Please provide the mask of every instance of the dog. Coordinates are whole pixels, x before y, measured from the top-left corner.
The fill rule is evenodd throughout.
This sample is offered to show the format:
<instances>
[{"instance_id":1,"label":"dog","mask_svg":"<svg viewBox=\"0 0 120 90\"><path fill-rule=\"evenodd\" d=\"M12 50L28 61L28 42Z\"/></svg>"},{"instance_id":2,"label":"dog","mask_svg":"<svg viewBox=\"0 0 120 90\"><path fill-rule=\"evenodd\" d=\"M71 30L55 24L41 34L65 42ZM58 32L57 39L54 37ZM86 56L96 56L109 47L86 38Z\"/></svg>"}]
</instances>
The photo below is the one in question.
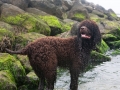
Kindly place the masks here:
<instances>
[{"instance_id":1,"label":"dog","mask_svg":"<svg viewBox=\"0 0 120 90\"><path fill-rule=\"evenodd\" d=\"M100 31L98 26L94 21L90 20L85 20L81 22L77 31L77 35L69 38L50 37L50 36L38 39L33 42L32 42L26 46L22 49L17 51L13 51L6 48L6 51L11 54L16 54L27 55L29 59L31 65L36 74L39 78L40 80L38 90L45 90L43 89L49 90L53 90L54 88L54 84L56 80L56 73L58 65L60 67L68 68L70 72L71 81L70 86L70 90L77 90L78 88L78 79L80 72L82 72L88 64L90 57L90 53L96 46L96 45L100 44L101 40L101 36Z\"/></svg>"}]
</instances>

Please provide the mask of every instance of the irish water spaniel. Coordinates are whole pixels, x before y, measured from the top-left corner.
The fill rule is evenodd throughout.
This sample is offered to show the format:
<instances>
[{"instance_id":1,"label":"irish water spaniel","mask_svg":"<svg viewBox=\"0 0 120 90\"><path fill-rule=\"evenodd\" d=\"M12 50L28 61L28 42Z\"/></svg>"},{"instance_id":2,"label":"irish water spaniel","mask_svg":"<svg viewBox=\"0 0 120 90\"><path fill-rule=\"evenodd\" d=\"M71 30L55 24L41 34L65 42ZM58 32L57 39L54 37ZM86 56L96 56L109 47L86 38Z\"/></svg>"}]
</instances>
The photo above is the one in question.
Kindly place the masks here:
<instances>
[{"instance_id":1,"label":"irish water spaniel","mask_svg":"<svg viewBox=\"0 0 120 90\"><path fill-rule=\"evenodd\" d=\"M90 54L91 50L95 48L95 46L101 42L101 36L100 31L97 25L94 21L89 20L85 20L80 23L78 31L76 36L68 38L49 37L41 38L31 43L24 48L20 50L16 51L12 51L8 49L6 49L7 52L12 54L16 54L27 55L29 58L30 63L32 67L36 74L40 79L38 90L53 90L54 88L54 84L56 80L56 76L57 66L69 68L70 72L71 81L70 86L70 90L77 90L78 86L78 80L79 74L85 67L88 63L90 56ZM46 84L46 88L45 86Z\"/></svg>"}]
</instances>

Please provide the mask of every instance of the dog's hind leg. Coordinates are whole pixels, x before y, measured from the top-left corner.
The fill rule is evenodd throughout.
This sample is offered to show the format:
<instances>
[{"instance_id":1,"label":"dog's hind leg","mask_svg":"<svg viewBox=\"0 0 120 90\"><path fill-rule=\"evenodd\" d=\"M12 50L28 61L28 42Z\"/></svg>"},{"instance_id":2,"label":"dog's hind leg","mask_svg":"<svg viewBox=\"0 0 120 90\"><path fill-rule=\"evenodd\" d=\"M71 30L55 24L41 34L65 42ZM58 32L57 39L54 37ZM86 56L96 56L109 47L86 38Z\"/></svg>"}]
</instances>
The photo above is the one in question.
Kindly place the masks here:
<instances>
[{"instance_id":1,"label":"dog's hind leg","mask_svg":"<svg viewBox=\"0 0 120 90\"><path fill-rule=\"evenodd\" d=\"M46 82L46 90L53 90L54 88L54 84L56 80L57 66L57 62L56 55L54 56L55 55L51 55L50 54L49 59L46 64L45 76ZM52 57L53 56L55 57Z\"/></svg>"},{"instance_id":2,"label":"dog's hind leg","mask_svg":"<svg viewBox=\"0 0 120 90\"><path fill-rule=\"evenodd\" d=\"M39 84L38 90L44 90L45 84L45 78L43 76L41 79L40 77Z\"/></svg>"}]
</instances>

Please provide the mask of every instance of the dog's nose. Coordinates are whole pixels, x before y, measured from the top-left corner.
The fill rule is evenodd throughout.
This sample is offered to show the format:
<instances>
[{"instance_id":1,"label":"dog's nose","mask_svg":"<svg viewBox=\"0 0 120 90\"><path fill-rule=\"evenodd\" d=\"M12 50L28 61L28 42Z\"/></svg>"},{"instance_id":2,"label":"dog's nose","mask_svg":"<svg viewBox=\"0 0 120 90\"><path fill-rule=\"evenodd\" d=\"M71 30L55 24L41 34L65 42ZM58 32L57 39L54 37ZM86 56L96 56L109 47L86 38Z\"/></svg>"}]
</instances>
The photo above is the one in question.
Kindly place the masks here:
<instances>
[{"instance_id":1,"label":"dog's nose","mask_svg":"<svg viewBox=\"0 0 120 90\"><path fill-rule=\"evenodd\" d=\"M83 29L82 30L87 28L84 26L83 26L79 29Z\"/></svg>"}]
</instances>

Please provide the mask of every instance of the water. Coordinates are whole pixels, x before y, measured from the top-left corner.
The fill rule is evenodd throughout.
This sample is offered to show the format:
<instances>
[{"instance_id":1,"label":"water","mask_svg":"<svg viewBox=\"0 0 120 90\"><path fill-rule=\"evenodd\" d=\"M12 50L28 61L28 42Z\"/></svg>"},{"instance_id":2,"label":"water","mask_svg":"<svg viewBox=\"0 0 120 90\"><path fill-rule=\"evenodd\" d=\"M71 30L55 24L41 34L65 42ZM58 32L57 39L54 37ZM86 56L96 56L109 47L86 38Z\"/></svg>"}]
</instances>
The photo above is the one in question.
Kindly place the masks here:
<instances>
[{"instance_id":1,"label":"water","mask_svg":"<svg viewBox=\"0 0 120 90\"><path fill-rule=\"evenodd\" d=\"M120 90L120 55L116 55L118 56L111 57L111 61L102 63L102 64L96 66L92 69L84 73L83 74L83 75L79 77L79 83L78 90ZM68 71L65 72L58 78L56 83L55 86L56 89L54 90L67 90L69 89L70 81L70 75Z\"/></svg>"}]
</instances>

